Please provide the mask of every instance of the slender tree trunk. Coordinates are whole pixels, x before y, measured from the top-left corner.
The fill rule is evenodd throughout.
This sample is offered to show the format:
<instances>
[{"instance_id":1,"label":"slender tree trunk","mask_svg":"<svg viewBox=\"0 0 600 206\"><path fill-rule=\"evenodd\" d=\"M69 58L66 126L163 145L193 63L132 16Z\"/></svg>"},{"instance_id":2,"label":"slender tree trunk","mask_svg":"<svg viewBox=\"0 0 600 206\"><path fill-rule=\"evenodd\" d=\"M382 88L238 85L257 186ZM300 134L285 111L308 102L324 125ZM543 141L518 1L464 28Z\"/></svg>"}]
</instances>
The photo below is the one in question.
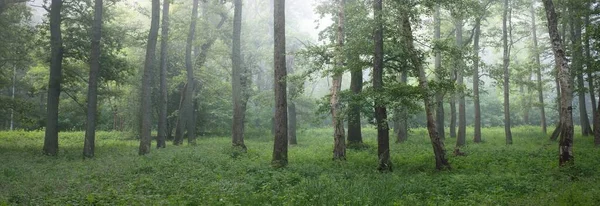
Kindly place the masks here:
<instances>
[{"instance_id":1,"label":"slender tree trunk","mask_svg":"<svg viewBox=\"0 0 600 206\"><path fill-rule=\"evenodd\" d=\"M274 146L272 160L272 166L277 168L286 166L288 162L288 151L287 124L288 120L287 109L287 95L286 91L287 85L286 57L285 18L285 0L274 0L274 71L274 78L275 116L274 115L275 125Z\"/></svg>"},{"instance_id":2,"label":"slender tree trunk","mask_svg":"<svg viewBox=\"0 0 600 206\"><path fill-rule=\"evenodd\" d=\"M450 100L449 99L450 113L450 124L449 126L450 138L454 138L457 136L456 131L456 124L457 120L456 116L457 111L456 110L456 94L452 94Z\"/></svg>"},{"instance_id":3,"label":"slender tree trunk","mask_svg":"<svg viewBox=\"0 0 600 206\"><path fill-rule=\"evenodd\" d=\"M481 108L480 103L479 80L480 82L479 73L479 52L480 48L479 44L481 31L481 18L477 18L475 24L474 43L473 50L476 56L473 61L473 90L474 112L474 143L481 143Z\"/></svg>"},{"instance_id":4,"label":"slender tree trunk","mask_svg":"<svg viewBox=\"0 0 600 206\"><path fill-rule=\"evenodd\" d=\"M458 99L458 133L456 147L460 147L466 145L466 113L464 92L461 87L457 93ZM463 36L463 20L460 16L456 21L456 43L458 48L462 51L463 39L462 34ZM462 53L457 61L457 84L462 87L464 85L464 67L463 56Z\"/></svg>"},{"instance_id":5,"label":"slender tree trunk","mask_svg":"<svg viewBox=\"0 0 600 206\"><path fill-rule=\"evenodd\" d=\"M600 99L597 105L599 108L596 109L596 113L594 113L594 129L595 127L594 134L594 142L596 147L600 147ZM594 99L593 101L595 101Z\"/></svg>"},{"instance_id":6,"label":"slender tree trunk","mask_svg":"<svg viewBox=\"0 0 600 206\"><path fill-rule=\"evenodd\" d=\"M343 73L344 61L343 55L344 56L343 50L344 44L344 16L345 0L338 0L338 11L337 15L338 19L337 30L337 44L336 48L337 52L336 61L336 65L333 72L332 79L331 93L330 104L332 119L334 131L334 139L333 160L345 160L346 156L346 147L344 134L345 134L343 121L343 117L341 115L341 106L339 102L339 94L341 90L342 77Z\"/></svg>"},{"instance_id":7,"label":"slender tree trunk","mask_svg":"<svg viewBox=\"0 0 600 206\"><path fill-rule=\"evenodd\" d=\"M396 117L394 121L395 125L394 129L397 137L396 143L401 143L406 141L408 137L408 111L404 108L396 108L394 112ZM400 75L399 81L403 84L407 84L407 79L408 75L406 71L405 71Z\"/></svg>"},{"instance_id":8,"label":"slender tree trunk","mask_svg":"<svg viewBox=\"0 0 600 206\"><path fill-rule=\"evenodd\" d=\"M585 94L584 89L585 91L584 79L583 72L584 74L583 64L584 56L581 44L581 22L580 17L575 11L571 11L572 15L570 31L571 29L572 54L572 69L575 73L577 78L577 85L578 91L577 91L579 102L580 122L583 136L588 136L592 134L592 131L587 113Z\"/></svg>"},{"instance_id":9,"label":"slender tree trunk","mask_svg":"<svg viewBox=\"0 0 600 206\"><path fill-rule=\"evenodd\" d=\"M185 111L183 102L184 102L186 97L185 96L187 88L187 84L185 84L182 89L180 95L180 99L178 113L178 117L175 126L175 137L173 143L173 144L177 146L182 144L183 142L183 137L185 130L185 126L187 123L186 119L182 116Z\"/></svg>"},{"instance_id":10,"label":"slender tree trunk","mask_svg":"<svg viewBox=\"0 0 600 206\"><path fill-rule=\"evenodd\" d=\"M556 63L560 67L559 74L561 93L560 103L561 101L560 119L561 131L559 143L559 165L562 166L574 162L573 149L573 132L574 134L572 116L572 88L570 74L570 70L561 41L561 37L558 32L557 27L557 18L552 0L543 0L544 5L548 21L548 29L555 58Z\"/></svg>"},{"instance_id":11,"label":"slender tree trunk","mask_svg":"<svg viewBox=\"0 0 600 206\"><path fill-rule=\"evenodd\" d=\"M50 13L51 57L50 74L48 87L47 108L47 114L45 136L43 151L46 155L55 156L58 152L58 134L59 130L58 123L58 111L62 77L62 68L63 50L61 30L61 18L62 0L52 0Z\"/></svg>"},{"instance_id":12,"label":"slender tree trunk","mask_svg":"<svg viewBox=\"0 0 600 206\"><path fill-rule=\"evenodd\" d=\"M232 77L233 107L232 140L232 145L234 148L238 148L242 151L246 151L246 147L244 143L244 136L243 132L244 120L242 117L244 116L242 109L242 99L241 76L242 71L241 44L242 10L242 0L234 0L235 9L234 9L233 32L232 55L231 54L232 62Z\"/></svg>"},{"instance_id":13,"label":"slender tree trunk","mask_svg":"<svg viewBox=\"0 0 600 206\"><path fill-rule=\"evenodd\" d=\"M293 98L297 93L297 86L292 80L288 86L288 93L289 91L288 100L288 141L289 145L297 145L297 136L296 127L297 129L296 111L295 102ZM286 65L289 75L293 75L294 71L294 67L295 55L289 55L285 58L287 58Z\"/></svg>"},{"instance_id":14,"label":"slender tree trunk","mask_svg":"<svg viewBox=\"0 0 600 206\"><path fill-rule=\"evenodd\" d=\"M596 124L600 124L600 122L596 123L597 119L595 117L596 112L597 114L597 109L595 93L594 78L593 71L593 63L592 65L593 60L591 55L590 46L590 32L586 30L586 32L584 37L585 51L585 59L587 78L592 108L592 114L594 115L593 122L594 128L593 126L593 131L597 130ZM590 28L589 27L590 23L590 14L588 14L585 18L585 28Z\"/></svg>"},{"instance_id":15,"label":"slender tree trunk","mask_svg":"<svg viewBox=\"0 0 600 206\"><path fill-rule=\"evenodd\" d=\"M193 96L195 92L195 82L193 66L192 57L192 49L193 43L195 36L196 27L198 16L198 8L199 0L193 0L191 21L188 34L186 46L186 54L185 61L187 77L187 88L185 93L185 97L183 103L183 113L184 114L180 113L180 118L184 118L186 123L185 126L187 131L188 141L189 145L196 145L195 136L196 138L195 129L195 125L193 120L194 116Z\"/></svg>"},{"instance_id":16,"label":"slender tree trunk","mask_svg":"<svg viewBox=\"0 0 600 206\"><path fill-rule=\"evenodd\" d=\"M535 11L534 7L535 1L532 1L531 7L531 11L530 16L531 14L532 32L532 36L535 60L537 83L538 97L541 121L542 132L545 134L547 133L547 125L546 121L545 108L543 91L542 68L540 59L540 55L537 36L537 29Z\"/></svg>"},{"instance_id":17,"label":"slender tree trunk","mask_svg":"<svg viewBox=\"0 0 600 206\"><path fill-rule=\"evenodd\" d=\"M161 35L160 70L160 98L158 102L159 104L159 117L158 121L157 142L157 148L166 148L167 129L168 119L167 121L168 105L167 76L168 50L169 28L169 14L170 0L163 0L163 7L162 14L163 12L162 22Z\"/></svg>"},{"instance_id":18,"label":"slender tree trunk","mask_svg":"<svg viewBox=\"0 0 600 206\"><path fill-rule=\"evenodd\" d=\"M151 27L149 32L146 53L144 71L142 79L142 101L141 120L141 124L139 155L144 155L150 153L151 143L151 116L152 118L151 109L151 78L154 68L155 53L157 41L159 25L160 13L160 0L152 0L152 12Z\"/></svg>"},{"instance_id":19,"label":"slender tree trunk","mask_svg":"<svg viewBox=\"0 0 600 206\"><path fill-rule=\"evenodd\" d=\"M98 76L100 68L100 56L101 50L100 46L101 36L103 1L101 0L95 0L94 17L92 28L90 63L89 82L88 88L87 115L86 129L83 154L84 158L94 158L95 142L96 119L97 113L97 98Z\"/></svg>"},{"instance_id":20,"label":"slender tree trunk","mask_svg":"<svg viewBox=\"0 0 600 206\"><path fill-rule=\"evenodd\" d=\"M437 107L435 112L436 116L436 121L437 131L439 138L443 141L445 138L445 130L444 126L445 126L444 108L443 103L444 93L440 91L436 93L436 101L435 103ZM440 5L436 4L435 8L434 21L434 40L438 41L441 37L440 27L441 27L440 9ZM441 58L441 52L436 48L435 55L435 71L438 77L437 80L440 81L442 80L441 75L442 75Z\"/></svg>"},{"instance_id":21,"label":"slender tree trunk","mask_svg":"<svg viewBox=\"0 0 600 206\"><path fill-rule=\"evenodd\" d=\"M424 102L427 120L427 128L432 145L436 162L436 170L452 169L446 157L446 152L444 146L444 142L440 138L437 132L437 129L433 113L434 107L431 100L433 96L428 87L428 83L424 68L422 65L422 62L414 46L413 41L413 36L408 12L403 16L403 23L402 23L404 32L407 36L405 45L407 46L410 53L410 60L415 67L418 73L419 87L423 95L423 100Z\"/></svg>"},{"instance_id":22,"label":"slender tree trunk","mask_svg":"<svg viewBox=\"0 0 600 206\"><path fill-rule=\"evenodd\" d=\"M373 4L375 16L374 43L373 73L373 88L376 93L382 92L383 88L383 69L384 65L383 56L384 52L383 35L383 27L382 0L373 0ZM377 127L378 154L379 160L378 171L392 171L392 165L390 157L389 142L389 129L387 121L386 107L380 98L375 98L375 116Z\"/></svg>"},{"instance_id":23,"label":"slender tree trunk","mask_svg":"<svg viewBox=\"0 0 600 206\"><path fill-rule=\"evenodd\" d=\"M503 69L504 73L503 78L504 79L503 83L504 93L504 118L506 142L508 145L512 144L511 121L509 107L510 109L509 97L510 99L509 92L510 88L509 83L509 77L510 73L509 69L510 57L510 51L508 41L508 32L507 23L509 16L508 17L509 9L509 0L504 0L503 23L503 43L504 47L503 58Z\"/></svg>"}]
</instances>

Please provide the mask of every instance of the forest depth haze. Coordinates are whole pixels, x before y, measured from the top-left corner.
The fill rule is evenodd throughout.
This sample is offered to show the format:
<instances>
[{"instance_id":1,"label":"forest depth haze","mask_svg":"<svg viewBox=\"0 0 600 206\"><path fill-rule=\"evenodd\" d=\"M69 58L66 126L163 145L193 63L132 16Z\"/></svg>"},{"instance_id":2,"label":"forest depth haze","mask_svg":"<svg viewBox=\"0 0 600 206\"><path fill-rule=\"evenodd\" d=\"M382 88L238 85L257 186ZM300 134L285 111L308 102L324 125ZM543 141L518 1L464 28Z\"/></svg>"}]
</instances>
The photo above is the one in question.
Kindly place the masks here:
<instances>
[{"instance_id":1,"label":"forest depth haze","mask_svg":"<svg viewBox=\"0 0 600 206\"><path fill-rule=\"evenodd\" d=\"M593 0L145 0L0 0L0 205L597 205L600 199L600 1Z\"/></svg>"}]
</instances>

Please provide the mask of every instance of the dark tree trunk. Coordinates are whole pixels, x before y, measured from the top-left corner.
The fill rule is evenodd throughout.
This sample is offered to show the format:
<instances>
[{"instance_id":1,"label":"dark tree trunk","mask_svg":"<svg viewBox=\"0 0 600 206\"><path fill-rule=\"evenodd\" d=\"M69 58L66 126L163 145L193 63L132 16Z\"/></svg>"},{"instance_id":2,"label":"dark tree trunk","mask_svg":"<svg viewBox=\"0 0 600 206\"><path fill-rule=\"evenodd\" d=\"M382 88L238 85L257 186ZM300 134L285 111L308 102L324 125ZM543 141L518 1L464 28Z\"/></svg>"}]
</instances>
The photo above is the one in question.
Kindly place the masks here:
<instances>
[{"instance_id":1,"label":"dark tree trunk","mask_svg":"<svg viewBox=\"0 0 600 206\"><path fill-rule=\"evenodd\" d=\"M45 136L43 151L46 155L57 156L58 148L58 134L59 130L58 125L58 115L59 99L61 90L62 72L62 67L63 51L61 29L61 18L62 0L52 0L50 15L51 51L51 57L50 74L48 87L47 104L47 114Z\"/></svg>"},{"instance_id":2,"label":"dark tree trunk","mask_svg":"<svg viewBox=\"0 0 600 206\"><path fill-rule=\"evenodd\" d=\"M456 94L452 94L451 97L450 101L449 99L450 113L450 122L449 129L450 135L449 133L450 138L454 138L457 136L456 131L456 124L457 120L456 116L457 111L456 110Z\"/></svg>"},{"instance_id":3,"label":"dark tree trunk","mask_svg":"<svg viewBox=\"0 0 600 206\"><path fill-rule=\"evenodd\" d=\"M460 147L466 145L466 113L464 91L460 88L457 93L458 99L458 134L457 138L456 147ZM463 20L460 16L456 21L456 43L458 48L462 51L463 41ZM457 83L460 87L464 87L464 65L462 53L457 61Z\"/></svg>"},{"instance_id":4,"label":"dark tree trunk","mask_svg":"<svg viewBox=\"0 0 600 206\"><path fill-rule=\"evenodd\" d=\"M581 43L581 23L580 16L576 14L575 15L576 11L571 11L572 15L570 31L571 29L572 57L572 69L575 73L577 78L577 85L578 91L577 91L579 102L580 122L583 136L588 136L592 134L592 131L587 113L585 93L584 77L583 62L584 58L583 49Z\"/></svg>"},{"instance_id":5,"label":"dark tree trunk","mask_svg":"<svg viewBox=\"0 0 600 206\"><path fill-rule=\"evenodd\" d=\"M97 98L98 76L100 68L100 48L102 20L103 0L95 0L94 19L92 27L92 31L90 61L90 65L87 108L87 121L83 154L84 158L94 158L95 142L96 118L97 114Z\"/></svg>"},{"instance_id":6,"label":"dark tree trunk","mask_svg":"<svg viewBox=\"0 0 600 206\"><path fill-rule=\"evenodd\" d=\"M287 114L287 95L286 91L287 85L286 57L285 18L285 0L274 0L274 79L275 114L274 117L275 126L274 145L272 160L272 167L283 167L287 165L288 161L287 152L288 154L287 121L288 123Z\"/></svg>"},{"instance_id":7,"label":"dark tree trunk","mask_svg":"<svg viewBox=\"0 0 600 206\"><path fill-rule=\"evenodd\" d=\"M157 148L166 148L167 128L168 121L167 118L168 109L167 72L168 55L169 21L169 14L170 0L163 0L163 14L162 21L161 36L160 71L160 98L158 102L159 108L158 130L157 133Z\"/></svg>"},{"instance_id":8,"label":"dark tree trunk","mask_svg":"<svg viewBox=\"0 0 600 206\"><path fill-rule=\"evenodd\" d=\"M596 125L596 124L600 124L600 122L596 123L597 119L595 117L596 112L597 114L597 109L595 93L594 78L593 71L593 60L591 55L590 46L590 33L592 32L586 31L585 36L584 42L585 46L585 59L587 78L592 108L593 120L593 130L595 135ZM585 18L585 28L589 28L590 22L590 14L588 14Z\"/></svg>"},{"instance_id":9,"label":"dark tree trunk","mask_svg":"<svg viewBox=\"0 0 600 206\"><path fill-rule=\"evenodd\" d=\"M341 90L342 76L343 75L344 59L343 49L344 43L344 16L345 0L337 0L339 6L337 15L338 19L337 30L337 48L336 65L333 72L332 79L331 94L330 105L333 125L334 131L334 139L333 160L346 160L346 154L345 133L344 129L343 118L341 114L341 106L339 102L339 94Z\"/></svg>"},{"instance_id":10,"label":"dark tree trunk","mask_svg":"<svg viewBox=\"0 0 600 206\"><path fill-rule=\"evenodd\" d=\"M561 131L559 143L559 165L562 166L574 162L573 145L573 132L574 134L572 116L572 87L571 83L570 70L561 41L561 37L558 32L557 27L557 17L552 0L543 0L544 5L548 21L548 29L555 58L555 62L559 67L559 74L561 93L560 103L561 101L560 119Z\"/></svg>"},{"instance_id":11,"label":"dark tree trunk","mask_svg":"<svg viewBox=\"0 0 600 206\"><path fill-rule=\"evenodd\" d=\"M445 130L444 125L445 119L443 101L444 96L443 92L439 91L436 94L436 102L435 100L436 108L435 114L436 116L436 127L437 133L442 142L445 138ZM440 10L440 6L438 3L435 7L434 22L434 40L440 40L441 36L440 28L441 26ZM435 71L438 77L438 81L442 81L441 74L442 76L441 57L441 52L437 49L435 52Z\"/></svg>"},{"instance_id":12,"label":"dark tree trunk","mask_svg":"<svg viewBox=\"0 0 600 206\"><path fill-rule=\"evenodd\" d=\"M422 61L414 47L412 30L410 21L408 13L406 13L403 18L403 30L407 37L406 40L406 45L410 54L410 60L415 67L418 73L419 86L421 91L423 94L423 98L427 120L427 128L432 145L436 162L436 170L452 169L446 157L446 152L444 147L444 143L438 135L434 117L433 113L434 107L432 103L432 96L430 92L428 87L428 83L425 71L422 65Z\"/></svg>"},{"instance_id":13,"label":"dark tree trunk","mask_svg":"<svg viewBox=\"0 0 600 206\"><path fill-rule=\"evenodd\" d=\"M480 103L479 80L480 82L479 73L479 52L480 48L479 44L481 31L481 18L477 18L475 23L475 27L473 51L475 52L475 57L473 61L473 90L474 112L474 143L481 143L481 108Z\"/></svg>"},{"instance_id":14,"label":"dark tree trunk","mask_svg":"<svg viewBox=\"0 0 600 206\"><path fill-rule=\"evenodd\" d=\"M511 127L510 110L509 95L510 88L509 84L510 74L509 68L510 58L510 51L508 41L508 32L507 23L509 16L509 0L504 0L503 23L502 29L503 37L503 44L504 48L503 55L503 67L504 75L503 73L504 104L504 124L506 140L506 144L508 145L512 144L512 136Z\"/></svg>"},{"instance_id":15,"label":"dark tree trunk","mask_svg":"<svg viewBox=\"0 0 600 206\"><path fill-rule=\"evenodd\" d=\"M363 143L362 139L361 122L361 105L359 101L359 96L362 90L363 82L362 69L360 66L356 66L350 69L351 77L350 88L352 92L353 96L352 100L349 104L348 115L348 135L347 139L349 145L355 145Z\"/></svg>"},{"instance_id":16,"label":"dark tree trunk","mask_svg":"<svg viewBox=\"0 0 600 206\"><path fill-rule=\"evenodd\" d=\"M141 123L139 155L144 155L150 153L151 143L151 116L152 118L151 109L152 102L151 99L151 79L152 71L154 68L155 53L157 41L160 15L160 0L152 0L152 12L151 27L149 32L145 60L144 72L142 79L142 94Z\"/></svg>"},{"instance_id":17,"label":"dark tree trunk","mask_svg":"<svg viewBox=\"0 0 600 206\"><path fill-rule=\"evenodd\" d=\"M383 27L382 0L373 0L373 4L375 16L374 43L373 73L373 88L376 93L381 93L383 89L383 69L384 65L383 56L384 52L383 35ZM375 116L377 127L378 157L379 162L378 167L378 171L392 171L392 165L390 157L389 142L389 129L387 121L386 107L380 98L375 98Z\"/></svg>"},{"instance_id":18,"label":"dark tree trunk","mask_svg":"<svg viewBox=\"0 0 600 206\"><path fill-rule=\"evenodd\" d=\"M242 109L242 99L241 76L243 68L241 54L241 44L242 10L242 0L234 0L235 9L234 9L233 32L232 55L231 54L232 62L232 89L233 107L232 140L232 146L246 152L246 147L244 143L244 133L243 135L244 127L244 112Z\"/></svg>"},{"instance_id":19,"label":"dark tree trunk","mask_svg":"<svg viewBox=\"0 0 600 206\"><path fill-rule=\"evenodd\" d=\"M597 105L599 108L596 109L596 113L594 115L594 129L595 127L594 134L594 142L596 147L600 147L600 99ZM594 99L593 101L595 101Z\"/></svg>"},{"instance_id":20,"label":"dark tree trunk","mask_svg":"<svg viewBox=\"0 0 600 206\"><path fill-rule=\"evenodd\" d=\"M182 89L180 95L180 99L178 113L178 117L175 126L175 137L173 143L175 145L181 145L183 142L183 134L185 131L185 126L187 122L186 119L182 117L184 111L183 104L184 101L187 88L187 84L185 84Z\"/></svg>"},{"instance_id":21,"label":"dark tree trunk","mask_svg":"<svg viewBox=\"0 0 600 206\"><path fill-rule=\"evenodd\" d=\"M400 143L405 142L408 138L408 112L406 108L396 108L394 112L395 112L395 122L394 120L395 127L394 127L396 135L397 138L396 143ZM401 84L407 84L407 79L408 75L406 71L403 71L399 79Z\"/></svg>"},{"instance_id":22,"label":"dark tree trunk","mask_svg":"<svg viewBox=\"0 0 600 206\"><path fill-rule=\"evenodd\" d=\"M187 132L188 142L191 146L196 144L195 138L196 136L195 125L193 120L194 116L193 96L195 91L195 82L193 66L192 57L192 51L193 41L195 37L195 33L198 16L198 8L199 0L193 0L191 21L190 24L188 36L187 35L185 60L187 79L187 88L184 93L185 97L183 100L183 106L182 114L180 111L180 118L183 118L186 124L182 125L186 128Z\"/></svg>"},{"instance_id":23,"label":"dark tree trunk","mask_svg":"<svg viewBox=\"0 0 600 206\"><path fill-rule=\"evenodd\" d=\"M532 36L535 60L536 74L537 80L538 100L540 105L539 107L540 111L541 125L543 133L546 134L547 132L547 127L545 111L544 98L543 91L542 68L540 59L540 55L537 36L536 15L535 17L534 1L532 1L531 10L531 14L530 12L531 17L532 29Z\"/></svg>"}]
</instances>

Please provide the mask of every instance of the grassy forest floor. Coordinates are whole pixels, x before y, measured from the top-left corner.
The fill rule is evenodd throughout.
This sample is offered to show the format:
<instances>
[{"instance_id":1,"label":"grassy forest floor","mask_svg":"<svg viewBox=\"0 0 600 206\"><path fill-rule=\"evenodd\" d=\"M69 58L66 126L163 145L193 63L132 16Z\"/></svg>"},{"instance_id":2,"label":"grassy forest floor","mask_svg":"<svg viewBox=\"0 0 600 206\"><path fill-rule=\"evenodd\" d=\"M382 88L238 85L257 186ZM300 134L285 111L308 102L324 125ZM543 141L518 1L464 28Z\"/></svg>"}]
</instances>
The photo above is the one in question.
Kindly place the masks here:
<instances>
[{"instance_id":1,"label":"grassy forest floor","mask_svg":"<svg viewBox=\"0 0 600 206\"><path fill-rule=\"evenodd\" d=\"M463 150L468 155L456 157L451 154L456 139L446 139L446 147L453 170L439 172L435 170L431 145L424 129L414 129L408 141L402 144L391 144L394 172L382 174L376 171L376 131L365 128L364 135L368 148L359 150L347 150L347 162L331 162L333 141L330 129L315 129L300 131L298 135L299 145L289 147L289 167L282 169L270 168L272 146L271 135L247 137L248 154L237 154L230 148L230 139L225 137L199 138L197 147L185 146L175 147L169 143L167 149L153 150L146 156L137 156L138 141L126 139L123 134L114 132L99 132L97 136L96 159L82 160L83 132L60 133L60 154L56 157L48 157L41 154L44 132L0 132L0 204L53 205L78 204L157 205L173 204L180 205L384 205L596 205L600 202L600 149L594 148L592 137L575 136L575 167L558 168L557 143L549 141L536 127L513 128L514 144L506 147L502 128L487 128L483 130L483 144L474 144L471 140Z\"/></svg>"}]
</instances>

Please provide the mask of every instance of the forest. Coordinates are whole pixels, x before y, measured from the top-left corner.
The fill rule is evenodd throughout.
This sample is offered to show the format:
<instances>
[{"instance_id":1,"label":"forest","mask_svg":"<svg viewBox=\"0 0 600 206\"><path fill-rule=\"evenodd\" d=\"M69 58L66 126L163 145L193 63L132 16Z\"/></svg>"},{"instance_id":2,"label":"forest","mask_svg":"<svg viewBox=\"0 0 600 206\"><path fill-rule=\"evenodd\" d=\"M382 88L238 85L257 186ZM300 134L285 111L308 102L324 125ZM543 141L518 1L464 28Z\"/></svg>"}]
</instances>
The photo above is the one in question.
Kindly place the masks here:
<instances>
[{"instance_id":1,"label":"forest","mask_svg":"<svg viewBox=\"0 0 600 206\"><path fill-rule=\"evenodd\" d=\"M600 13L600 3L595 0L179 0L0 0L0 205L597 205L600 201Z\"/></svg>"}]
</instances>

